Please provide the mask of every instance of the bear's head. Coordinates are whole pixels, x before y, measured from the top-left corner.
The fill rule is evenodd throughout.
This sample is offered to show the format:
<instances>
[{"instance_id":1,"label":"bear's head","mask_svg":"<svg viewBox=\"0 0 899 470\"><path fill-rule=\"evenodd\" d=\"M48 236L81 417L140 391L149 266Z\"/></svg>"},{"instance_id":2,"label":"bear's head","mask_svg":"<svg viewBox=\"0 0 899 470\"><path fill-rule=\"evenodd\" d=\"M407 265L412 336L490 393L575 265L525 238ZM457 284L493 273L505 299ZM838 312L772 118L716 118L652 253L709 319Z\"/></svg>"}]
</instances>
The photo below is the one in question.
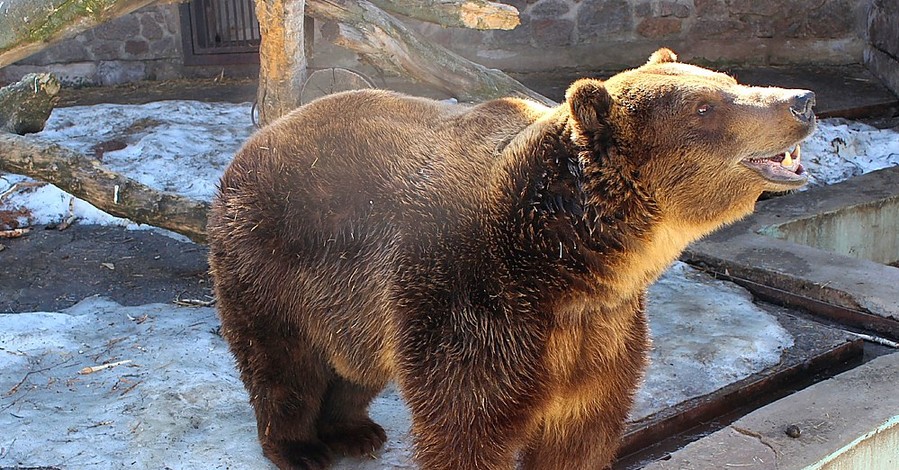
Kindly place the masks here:
<instances>
[{"instance_id":1,"label":"bear's head","mask_svg":"<svg viewBox=\"0 0 899 470\"><path fill-rule=\"evenodd\" d=\"M661 48L641 67L618 74L606 81L583 79L574 83L566 93L573 139L580 147L589 149L588 158L606 159L635 180L656 202L663 213L705 231L740 218L751 212L758 197L765 191L785 191L801 187L807 180L799 160L799 143L813 132L817 120L813 113L814 93L804 90L745 86L725 74L678 62L675 53Z\"/></svg>"}]
</instances>

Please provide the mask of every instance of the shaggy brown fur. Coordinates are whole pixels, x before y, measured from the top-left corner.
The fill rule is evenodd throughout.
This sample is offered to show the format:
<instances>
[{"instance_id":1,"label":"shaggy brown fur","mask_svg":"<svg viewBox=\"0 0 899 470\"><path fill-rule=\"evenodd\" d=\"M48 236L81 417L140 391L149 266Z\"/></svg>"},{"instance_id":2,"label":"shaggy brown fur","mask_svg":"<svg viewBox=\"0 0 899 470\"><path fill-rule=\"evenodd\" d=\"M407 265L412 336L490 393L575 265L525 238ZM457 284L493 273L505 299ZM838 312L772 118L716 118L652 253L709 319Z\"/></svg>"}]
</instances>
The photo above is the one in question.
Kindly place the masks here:
<instances>
[{"instance_id":1,"label":"shaggy brown fur","mask_svg":"<svg viewBox=\"0 0 899 470\"><path fill-rule=\"evenodd\" d=\"M726 75L679 63L672 52L660 49L644 66L606 80L579 80L569 88L566 102L554 109L518 99L502 99L470 107L369 90L331 95L301 108L257 133L246 143L224 175L209 221L210 258L224 335L230 345L257 416L259 437L266 456L283 469L326 469L334 455L362 455L380 448L385 432L367 416L367 405L389 380L397 381L412 411L416 458L422 469L513 469L567 470L600 468L610 463L645 365L649 343L643 305L645 289L690 241L750 213L762 191L791 189L803 183L799 168L779 169L775 158L809 135L815 124L809 91L744 87Z\"/></svg>"}]
</instances>

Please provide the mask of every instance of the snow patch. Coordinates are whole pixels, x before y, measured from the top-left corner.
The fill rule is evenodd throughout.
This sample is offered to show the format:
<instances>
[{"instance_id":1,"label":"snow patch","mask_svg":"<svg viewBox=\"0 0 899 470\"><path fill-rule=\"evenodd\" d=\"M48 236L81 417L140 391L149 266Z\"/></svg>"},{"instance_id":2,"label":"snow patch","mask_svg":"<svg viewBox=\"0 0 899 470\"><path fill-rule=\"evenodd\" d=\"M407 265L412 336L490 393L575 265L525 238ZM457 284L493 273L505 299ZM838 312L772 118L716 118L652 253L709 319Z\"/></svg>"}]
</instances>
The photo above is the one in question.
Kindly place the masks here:
<instances>
[{"instance_id":1,"label":"snow patch","mask_svg":"<svg viewBox=\"0 0 899 470\"><path fill-rule=\"evenodd\" d=\"M212 308L189 308L163 304L127 307L93 296L60 313L44 312L0 315L0 430L0 467L57 465L66 468L119 469L135 465L141 468L215 468L272 469L260 452L253 413L224 341L214 332L219 323ZM792 339L773 317L752 305L750 294L740 287L718 281L678 262L649 292L648 312L656 344L647 376L631 419L638 420L666 407L705 394L777 363L784 348L793 345ZM388 440L376 459L341 459L335 470L380 470L415 467L411 462L410 413L394 386L389 386L373 403L370 410L373 419L387 430ZM87 375L78 374L83 367L124 360L132 362Z\"/></svg>"}]
</instances>

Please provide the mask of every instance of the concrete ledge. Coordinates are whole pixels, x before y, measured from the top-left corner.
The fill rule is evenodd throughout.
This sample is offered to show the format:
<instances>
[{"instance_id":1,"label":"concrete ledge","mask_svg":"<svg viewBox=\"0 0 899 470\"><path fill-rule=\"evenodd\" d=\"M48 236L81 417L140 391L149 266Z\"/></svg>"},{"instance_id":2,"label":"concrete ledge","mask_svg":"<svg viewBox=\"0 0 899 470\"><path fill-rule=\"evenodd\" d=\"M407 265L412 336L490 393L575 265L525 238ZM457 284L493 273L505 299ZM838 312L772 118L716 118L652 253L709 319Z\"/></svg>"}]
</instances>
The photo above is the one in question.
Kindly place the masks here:
<instances>
[{"instance_id":1,"label":"concrete ledge","mask_svg":"<svg viewBox=\"0 0 899 470\"><path fill-rule=\"evenodd\" d=\"M899 269L890 266L819 249L761 234L772 227L812 216L864 206L899 197L899 166L852 178L844 182L760 202L754 215L689 247L682 258L687 262L705 266L713 271L750 289L757 296L780 303L799 307L843 323L874 331L895 338L899 338L899 304L896 300L896 287L899 283Z\"/></svg>"},{"instance_id":2,"label":"concrete ledge","mask_svg":"<svg viewBox=\"0 0 899 470\"><path fill-rule=\"evenodd\" d=\"M895 393L899 376L899 352L877 358L857 368L810 387L755 411L721 430L690 444L665 458L647 465L644 470L686 470L735 468L753 470L771 469L888 470L899 468L899 394ZM798 437L789 437L786 431L791 425L799 429Z\"/></svg>"}]
</instances>

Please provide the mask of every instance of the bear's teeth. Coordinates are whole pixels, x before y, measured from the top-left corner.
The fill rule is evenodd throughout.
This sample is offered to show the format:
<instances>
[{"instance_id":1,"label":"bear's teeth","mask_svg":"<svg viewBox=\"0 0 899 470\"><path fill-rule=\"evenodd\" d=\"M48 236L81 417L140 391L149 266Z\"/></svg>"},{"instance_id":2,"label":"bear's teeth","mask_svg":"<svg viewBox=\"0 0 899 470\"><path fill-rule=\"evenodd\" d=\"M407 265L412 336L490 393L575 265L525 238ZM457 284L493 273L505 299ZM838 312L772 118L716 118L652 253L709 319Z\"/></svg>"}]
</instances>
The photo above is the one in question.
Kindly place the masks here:
<instances>
[{"instance_id":1,"label":"bear's teeth","mask_svg":"<svg viewBox=\"0 0 899 470\"><path fill-rule=\"evenodd\" d=\"M793 165L793 161L790 152L784 152L784 157L781 163L782 166L788 168L792 166Z\"/></svg>"}]
</instances>

